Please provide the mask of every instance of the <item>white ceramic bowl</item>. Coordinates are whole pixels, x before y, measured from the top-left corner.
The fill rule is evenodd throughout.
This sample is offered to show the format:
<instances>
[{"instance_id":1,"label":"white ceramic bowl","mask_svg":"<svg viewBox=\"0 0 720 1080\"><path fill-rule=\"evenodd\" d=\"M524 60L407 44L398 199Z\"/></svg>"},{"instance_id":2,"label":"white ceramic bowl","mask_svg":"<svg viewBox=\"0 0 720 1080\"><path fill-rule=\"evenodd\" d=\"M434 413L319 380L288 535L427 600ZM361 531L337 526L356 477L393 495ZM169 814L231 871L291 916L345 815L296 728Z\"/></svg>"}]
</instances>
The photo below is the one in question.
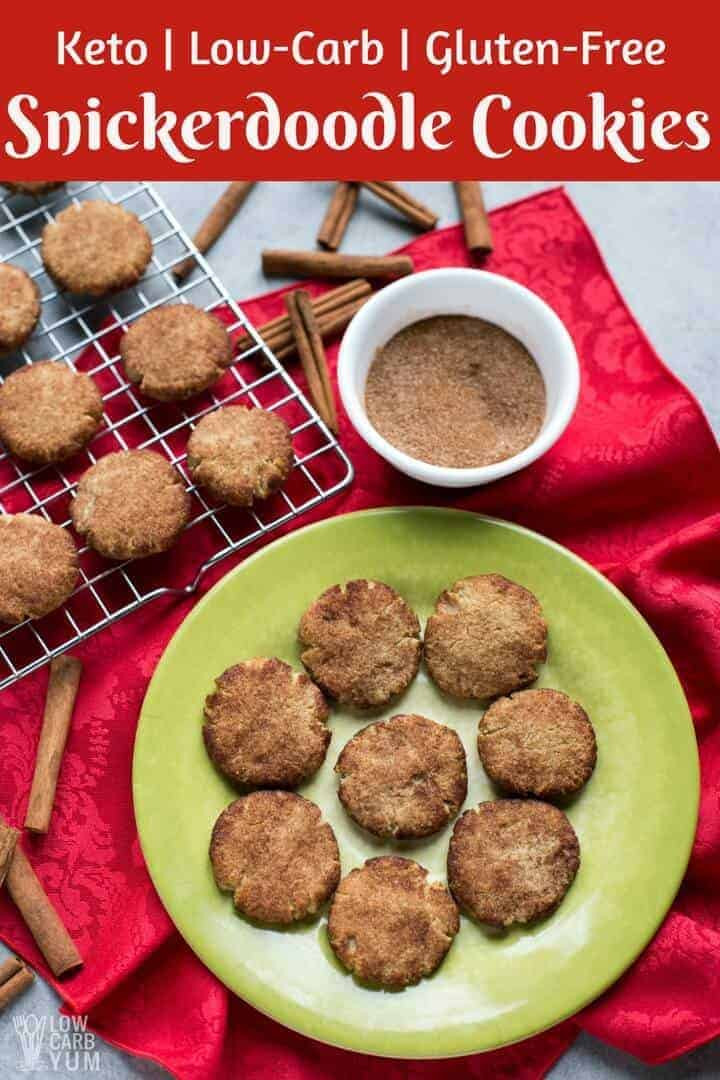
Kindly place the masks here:
<instances>
[{"instance_id":1,"label":"white ceramic bowl","mask_svg":"<svg viewBox=\"0 0 720 1080\"><path fill-rule=\"evenodd\" d=\"M563 433L575 409L579 390L579 367L576 352L568 331L553 310L533 292L503 276L475 269L449 268L418 272L386 286L366 303L350 322L341 344L338 363L338 382L342 402L356 430L366 442L397 469L415 479L441 487L463 487L484 484L521 470L545 453ZM364 399L367 374L377 350L401 329L420 319L445 314L460 314L478 317L499 325L522 342L536 361L545 381L547 406L544 424L534 441L520 453L497 463L475 468L452 468L429 464L407 455L383 438L371 424L365 410Z\"/></svg>"}]
</instances>

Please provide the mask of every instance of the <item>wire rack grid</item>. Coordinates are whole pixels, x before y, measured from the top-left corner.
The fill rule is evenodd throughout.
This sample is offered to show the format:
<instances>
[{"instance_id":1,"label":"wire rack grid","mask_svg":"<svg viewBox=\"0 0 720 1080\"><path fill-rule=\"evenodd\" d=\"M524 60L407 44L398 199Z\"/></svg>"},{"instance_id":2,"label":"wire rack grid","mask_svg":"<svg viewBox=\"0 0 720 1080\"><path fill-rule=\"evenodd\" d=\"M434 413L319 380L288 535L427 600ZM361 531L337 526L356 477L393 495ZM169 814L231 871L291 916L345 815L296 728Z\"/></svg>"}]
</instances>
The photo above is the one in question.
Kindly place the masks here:
<instances>
[{"instance_id":1,"label":"wire rack grid","mask_svg":"<svg viewBox=\"0 0 720 1080\"><path fill-rule=\"evenodd\" d=\"M167 555L123 563L109 563L86 546L78 546L79 578L75 592L61 609L41 619L0 628L0 690L159 596L194 592L207 570L231 554L254 543L325 501L352 482L352 465L335 438L197 250L153 187L147 182L120 184L96 181L69 184L38 202L14 193L0 197L0 259L23 267L37 283L42 300L42 313L37 328L23 349L0 360L0 381L16 368L39 359L59 360L92 376L103 394L104 424L83 452L61 466L26 467L0 446L0 512L35 512L64 527L70 526L69 506L79 476L104 453L148 447L164 454L182 475L191 498L192 516L177 546ZM211 390L181 404L154 403L141 398L125 376L117 349L122 334L139 315L167 303L190 303L216 313L233 336L242 330L252 337L252 347L240 355ZM264 502L246 510L213 504L187 473L185 448L190 431L206 413L235 401L279 412L291 427L295 452L294 468L283 489ZM92 304L58 291L44 269L40 250L43 227L64 207L93 197L120 204L138 215L153 239L153 258L139 285ZM190 277L178 284L171 268L190 254L198 263Z\"/></svg>"}]
</instances>

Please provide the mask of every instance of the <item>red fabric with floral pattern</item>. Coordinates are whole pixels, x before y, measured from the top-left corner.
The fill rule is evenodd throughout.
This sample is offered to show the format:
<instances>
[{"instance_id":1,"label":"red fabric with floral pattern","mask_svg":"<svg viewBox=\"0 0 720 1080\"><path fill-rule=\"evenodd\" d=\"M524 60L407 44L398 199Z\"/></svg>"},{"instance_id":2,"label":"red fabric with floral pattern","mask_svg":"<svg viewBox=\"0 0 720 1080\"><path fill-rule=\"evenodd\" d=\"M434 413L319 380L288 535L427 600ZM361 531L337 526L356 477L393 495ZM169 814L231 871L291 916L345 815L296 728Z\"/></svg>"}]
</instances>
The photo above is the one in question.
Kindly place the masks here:
<instances>
[{"instance_id":1,"label":"red fabric with floral pattern","mask_svg":"<svg viewBox=\"0 0 720 1080\"><path fill-rule=\"evenodd\" d=\"M543 1075L570 1044L578 1025L652 1063L676 1055L720 1033L720 729L713 708L720 695L720 458L711 430L692 396L661 363L613 285L587 227L562 191L551 191L494 212L495 251L486 266L536 290L557 311L574 338L582 364L582 392L577 412L565 436L543 459L518 476L461 495L435 491L401 477L363 445L342 416L342 441L357 470L353 487L309 518L375 506L430 503L451 504L518 521L565 544L608 574L646 616L666 647L686 688L700 740L703 786L700 827L686 880L662 929L634 967L595 1005L552 1031L492 1054L443 1063L378 1061L323 1046L287 1031L230 995L179 939L153 889L144 865L133 819L130 777L135 724L148 680L171 634L200 595L235 564L232 558L208 575L195 599L158 601L92 639L79 651L86 669L60 778L51 832L46 838L25 838L25 848L86 959L84 969L57 987L70 1008L89 1015L91 1025L105 1037L139 1054L154 1058L186 1080L242 1076L244 1080L281 1076L291 1080L323 1080L342 1075L360 1080L370 1072L384 1080L507 1077L530 1080ZM0 778L0 810L13 824L24 821L47 678L41 671L0 696L3 763ZM417 268L467 264L461 230L452 228L425 235L409 246ZM47 976L47 971L12 905L4 895L0 903L0 936ZM246 313L257 322L279 313L281 292L245 303Z\"/></svg>"}]
</instances>

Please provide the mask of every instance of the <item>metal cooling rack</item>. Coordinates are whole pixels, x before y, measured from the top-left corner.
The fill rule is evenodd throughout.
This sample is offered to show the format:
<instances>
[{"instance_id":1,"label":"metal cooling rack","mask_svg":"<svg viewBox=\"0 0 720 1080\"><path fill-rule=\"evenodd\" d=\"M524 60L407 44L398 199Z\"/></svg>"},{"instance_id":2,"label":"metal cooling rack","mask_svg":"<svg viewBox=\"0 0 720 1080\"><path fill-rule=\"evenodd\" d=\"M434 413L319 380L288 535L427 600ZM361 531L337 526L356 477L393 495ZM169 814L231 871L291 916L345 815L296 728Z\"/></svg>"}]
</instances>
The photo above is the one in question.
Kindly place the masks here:
<instances>
[{"instance_id":1,"label":"metal cooling rack","mask_svg":"<svg viewBox=\"0 0 720 1080\"><path fill-rule=\"evenodd\" d=\"M0 690L160 595L193 593L208 569L231 554L259 540L325 501L350 483L353 469L345 452L185 234L168 208L148 183L71 183L37 201L13 194L0 195L0 259L23 267L37 283L42 297L42 317L25 348L0 360L0 379L19 366L42 358L60 360L93 376L104 397L104 424L84 452L61 467L26 468L0 447L0 511L5 512L35 511L55 523L69 526L69 503L79 476L102 455L113 450L150 447L165 454L182 475L191 496L192 516L177 546L167 554L133 562L111 563L85 547L79 548L80 584L64 607L42 619L0 629ZM168 302L194 304L209 311L221 309L230 334L245 330L254 342L209 391L180 405L142 401L126 378L117 351L120 335L137 316ZM294 435L295 466L282 491L248 511L211 504L186 471L185 448L190 431L201 417L222 404L241 400L282 414ZM42 229L62 207L91 198L103 199L123 205L138 216L153 237L153 259L140 284L110 298L88 304L58 291L43 269L40 249ZM192 253L198 266L185 282L178 284L170 271L173 266Z\"/></svg>"}]
</instances>

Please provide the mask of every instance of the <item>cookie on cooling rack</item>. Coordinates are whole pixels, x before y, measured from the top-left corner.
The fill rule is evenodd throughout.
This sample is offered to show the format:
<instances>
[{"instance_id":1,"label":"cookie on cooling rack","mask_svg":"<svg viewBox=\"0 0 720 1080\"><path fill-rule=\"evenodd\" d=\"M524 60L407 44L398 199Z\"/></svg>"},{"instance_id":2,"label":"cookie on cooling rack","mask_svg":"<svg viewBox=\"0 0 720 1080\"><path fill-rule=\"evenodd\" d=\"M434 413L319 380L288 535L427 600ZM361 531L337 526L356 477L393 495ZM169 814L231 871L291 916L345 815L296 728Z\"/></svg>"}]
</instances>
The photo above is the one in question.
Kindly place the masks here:
<instances>
[{"instance_id":1,"label":"cookie on cooling rack","mask_svg":"<svg viewBox=\"0 0 720 1080\"><path fill-rule=\"evenodd\" d=\"M148 556L166 551L176 542L190 515L190 499L180 475L161 454L148 450L130 450L110 453L98 460L80 479L70 510L74 527L92 548L107 558L121 560Z\"/></svg>"},{"instance_id":2,"label":"cookie on cooling rack","mask_svg":"<svg viewBox=\"0 0 720 1080\"><path fill-rule=\"evenodd\" d=\"M497 801L480 803L476 808L466 811L456 822L449 847L447 865L450 889L461 907L480 921L500 927L527 923L548 915L557 908L573 882L580 864L579 842L570 821L562 811L549 803L527 799L502 799Z\"/></svg>"},{"instance_id":3,"label":"cookie on cooling rack","mask_svg":"<svg viewBox=\"0 0 720 1080\"><path fill-rule=\"evenodd\" d=\"M97 297L131 286L140 280L152 256L152 242L148 231L135 215L121 206L102 201L88 201L80 204L74 204L61 211L53 222L48 223L43 230L41 251L45 268L59 288L69 292Z\"/></svg>"},{"instance_id":4,"label":"cookie on cooling rack","mask_svg":"<svg viewBox=\"0 0 720 1080\"><path fill-rule=\"evenodd\" d=\"M219 770L235 783L263 787L294 788L315 773L323 763L331 736L327 723L329 709L321 692L304 673L296 672L286 663L276 658L253 658L230 667L217 678L214 692L205 699L203 737L209 755Z\"/></svg>"},{"instance_id":5,"label":"cookie on cooling rack","mask_svg":"<svg viewBox=\"0 0 720 1080\"><path fill-rule=\"evenodd\" d=\"M10 452L25 461L35 464L60 462L70 457L86 445L99 428L103 413L102 396L88 374L76 372L62 362L39 361L16 370L10 374L0 388L0 438Z\"/></svg>"},{"instance_id":6,"label":"cookie on cooling rack","mask_svg":"<svg viewBox=\"0 0 720 1080\"><path fill-rule=\"evenodd\" d=\"M210 860L218 888L232 893L235 907L248 917L267 924L287 924L315 915L337 887L340 877L340 857L335 835L316 804L292 792L264 790L252 793L235 801L222 812L213 829L210 847Z\"/></svg>"},{"instance_id":7,"label":"cookie on cooling rack","mask_svg":"<svg viewBox=\"0 0 720 1080\"><path fill-rule=\"evenodd\" d=\"M15 193L31 195L37 197L63 186L65 181L19 181L1 180L0 185Z\"/></svg>"},{"instance_id":8,"label":"cookie on cooling rack","mask_svg":"<svg viewBox=\"0 0 720 1080\"><path fill-rule=\"evenodd\" d=\"M233 360L233 349L229 334L217 317L190 304L176 304L152 310L140 317L122 338L119 351L128 377L146 396L163 401L182 400L199 393L214 384Z\"/></svg>"},{"instance_id":9,"label":"cookie on cooling rack","mask_svg":"<svg viewBox=\"0 0 720 1080\"><path fill-rule=\"evenodd\" d=\"M202 418L190 435L187 446L187 464L194 481L209 491L213 498L233 505L246 507L278 490L291 471L293 463L292 437L288 425L277 413L241 405L231 405L214 411Z\"/></svg>"},{"instance_id":10,"label":"cookie on cooling rack","mask_svg":"<svg viewBox=\"0 0 720 1080\"><path fill-rule=\"evenodd\" d=\"M362 867L352 870L340 883L333 898L328 921L328 932L330 944L341 963L360 980L390 989L399 989L414 984L437 969L450 948L459 929L459 914L451 895L442 883L428 881L428 871L416 862L397 856L383 856L368 860Z\"/></svg>"},{"instance_id":11,"label":"cookie on cooling rack","mask_svg":"<svg viewBox=\"0 0 720 1080\"><path fill-rule=\"evenodd\" d=\"M425 657L430 674L441 690L456 697L483 699L509 693L535 680L538 665L546 659L547 628L539 602L530 591L498 574L487 574L461 579L440 595L425 630Z\"/></svg>"},{"instance_id":12,"label":"cookie on cooling rack","mask_svg":"<svg viewBox=\"0 0 720 1080\"><path fill-rule=\"evenodd\" d=\"M34 513L0 514L0 623L16 624L28 618L40 618L62 605L71 595L78 577L78 563L76 550L71 536L66 530Z\"/></svg>"},{"instance_id":13,"label":"cookie on cooling rack","mask_svg":"<svg viewBox=\"0 0 720 1080\"><path fill-rule=\"evenodd\" d=\"M495 701L481 718L478 731L478 752L485 770L492 781L506 793L521 796L533 796L543 799L564 798L580 790L592 775L596 763L597 749L594 730L584 709L564 693L553 689L543 688L522 691Z\"/></svg>"},{"instance_id":14,"label":"cookie on cooling rack","mask_svg":"<svg viewBox=\"0 0 720 1080\"><path fill-rule=\"evenodd\" d=\"M0 354L12 351L22 346L32 333L40 316L41 308L40 298L37 286L30 276L21 268L8 263L0 263Z\"/></svg>"},{"instance_id":15,"label":"cookie on cooling rack","mask_svg":"<svg viewBox=\"0 0 720 1080\"><path fill-rule=\"evenodd\" d=\"M442 829L459 811L467 792L466 758L462 743L455 731L444 725L419 715L399 715L370 725L353 736L341 752L335 768L340 777L338 796L347 812L360 826L380 837L413 838L428 836Z\"/></svg>"},{"instance_id":16,"label":"cookie on cooling rack","mask_svg":"<svg viewBox=\"0 0 720 1080\"><path fill-rule=\"evenodd\" d=\"M418 618L402 597L391 587L382 582L361 579L330 587L315 600L301 618L298 634L302 650L301 659L313 679L332 697L341 703L362 709L383 706L406 689L418 671L422 650Z\"/></svg>"}]
</instances>

